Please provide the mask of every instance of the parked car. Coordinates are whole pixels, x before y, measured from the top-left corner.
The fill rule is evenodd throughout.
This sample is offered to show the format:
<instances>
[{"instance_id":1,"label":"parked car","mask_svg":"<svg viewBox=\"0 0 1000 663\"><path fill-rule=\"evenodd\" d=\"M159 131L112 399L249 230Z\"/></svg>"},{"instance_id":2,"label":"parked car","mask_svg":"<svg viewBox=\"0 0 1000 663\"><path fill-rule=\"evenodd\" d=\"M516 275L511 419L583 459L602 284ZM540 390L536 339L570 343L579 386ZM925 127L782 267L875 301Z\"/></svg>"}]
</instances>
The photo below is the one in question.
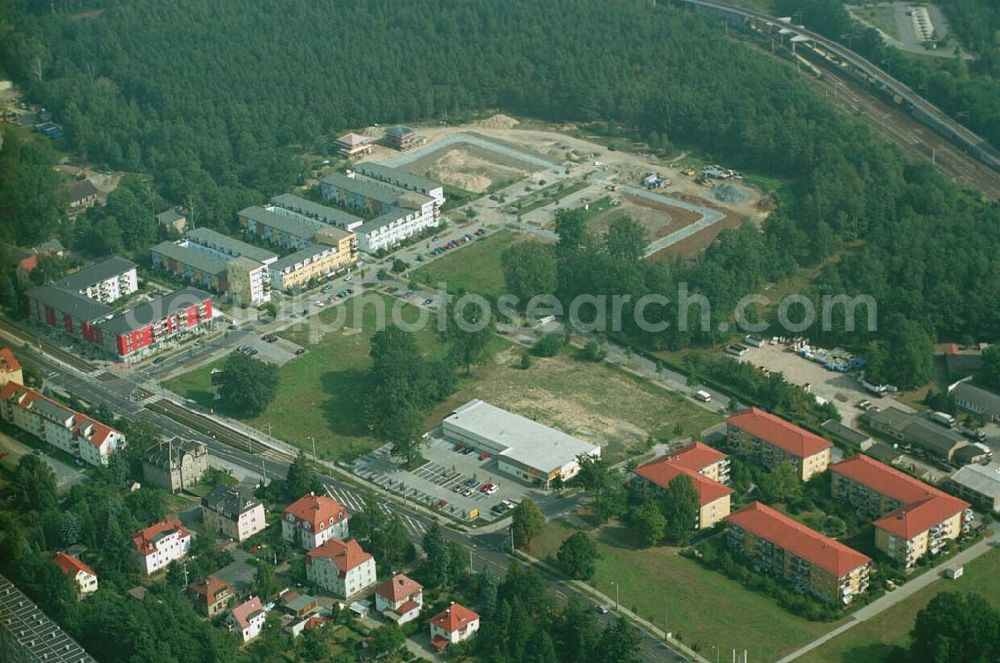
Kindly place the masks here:
<instances>
[{"instance_id":1,"label":"parked car","mask_svg":"<svg viewBox=\"0 0 1000 663\"><path fill-rule=\"evenodd\" d=\"M429 306L433 305L434 301L430 298L428 298L423 301L423 305L425 306Z\"/></svg>"},{"instance_id":2,"label":"parked car","mask_svg":"<svg viewBox=\"0 0 1000 663\"><path fill-rule=\"evenodd\" d=\"M486 230L482 228L476 230L474 234L481 237L482 236L486 234Z\"/></svg>"},{"instance_id":3,"label":"parked car","mask_svg":"<svg viewBox=\"0 0 1000 663\"><path fill-rule=\"evenodd\" d=\"M294 351L294 355L298 356L302 355L306 353L306 349L300 347Z\"/></svg>"},{"instance_id":4,"label":"parked car","mask_svg":"<svg viewBox=\"0 0 1000 663\"><path fill-rule=\"evenodd\" d=\"M153 365L158 365L164 362L166 358L162 356L158 357L157 357L152 361Z\"/></svg>"},{"instance_id":5,"label":"parked car","mask_svg":"<svg viewBox=\"0 0 1000 663\"><path fill-rule=\"evenodd\" d=\"M609 613L609 609L603 605L597 605L596 607L596 611L600 614L605 615Z\"/></svg>"},{"instance_id":6,"label":"parked car","mask_svg":"<svg viewBox=\"0 0 1000 663\"><path fill-rule=\"evenodd\" d=\"M480 492L487 493L488 490L492 489L495 485L493 482L488 482L484 484L479 488Z\"/></svg>"},{"instance_id":7,"label":"parked car","mask_svg":"<svg viewBox=\"0 0 1000 663\"><path fill-rule=\"evenodd\" d=\"M486 452L481 452L479 455L479 460L483 461L488 459L491 458L491 454L490 454Z\"/></svg>"},{"instance_id":8,"label":"parked car","mask_svg":"<svg viewBox=\"0 0 1000 663\"><path fill-rule=\"evenodd\" d=\"M472 496L476 492L474 487L470 487L462 491L462 495L466 497Z\"/></svg>"},{"instance_id":9,"label":"parked car","mask_svg":"<svg viewBox=\"0 0 1000 663\"><path fill-rule=\"evenodd\" d=\"M495 494L499 491L499 486L495 484L492 484L491 487L486 490L485 493L487 496L491 496Z\"/></svg>"}]
</instances>

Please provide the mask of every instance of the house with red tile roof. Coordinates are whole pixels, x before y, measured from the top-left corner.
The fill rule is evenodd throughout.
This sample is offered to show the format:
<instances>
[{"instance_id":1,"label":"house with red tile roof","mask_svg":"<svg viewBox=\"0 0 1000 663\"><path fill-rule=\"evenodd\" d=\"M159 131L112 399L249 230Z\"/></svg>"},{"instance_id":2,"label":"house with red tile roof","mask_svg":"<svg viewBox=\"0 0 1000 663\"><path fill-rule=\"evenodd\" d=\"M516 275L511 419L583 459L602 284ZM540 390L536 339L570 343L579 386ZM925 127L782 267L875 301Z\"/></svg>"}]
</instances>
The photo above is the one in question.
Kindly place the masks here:
<instances>
[{"instance_id":1,"label":"house with red tile roof","mask_svg":"<svg viewBox=\"0 0 1000 663\"><path fill-rule=\"evenodd\" d=\"M209 576L202 580L188 585L188 595L192 599L199 614L210 618L224 611L235 595L233 588L230 584L214 576Z\"/></svg>"},{"instance_id":2,"label":"house with red tile roof","mask_svg":"<svg viewBox=\"0 0 1000 663\"><path fill-rule=\"evenodd\" d=\"M63 552L57 552L54 558L54 562L64 573L72 578L76 583L81 596L95 592L98 588L98 578L96 572L90 567L75 557Z\"/></svg>"},{"instance_id":3,"label":"house with red tile roof","mask_svg":"<svg viewBox=\"0 0 1000 663\"><path fill-rule=\"evenodd\" d=\"M937 554L949 540L954 540L971 525L970 504L861 453L831 466L832 480L831 485L834 496L849 501L862 516L874 518L876 547L901 564L909 571L924 554Z\"/></svg>"},{"instance_id":4,"label":"house with red tile roof","mask_svg":"<svg viewBox=\"0 0 1000 663\"><path fill-rule=\"evenodd\" d=\"M451 605L428 620L430 631L431 645L440 652L446 649L448 645L457 643L469 639L478 631L480 623L480 615L456 602Z\"/></svg>"},{"instance_id":5,"label":"house with red tile roof","mask_svg":"<svg viewBox=\"0 0 1000 663\"><path fill-rule=\"evenodd\" d=\"M24 383L22 367L14 355L10 348L5 347L0 350L0 387L10 382L23 385Z\"/></svg>"},{"instance_id":6,"label":"house with red tile roof","mask_svg":"<svg viewBox=\"0 0 1000 663\"><path fill-rule=\"evenodd\" d=\"M307 550L314 548L331 539L346 540L349 536L348 522L350 515L343 505L331 498L310 492L285 508L281 516L283 538L300 545Z\"/></svg>"},{"instance_id":7,"label":"house with red tile roof","mask_svg":"<svg viewBox=\"0 0 1000 663\"><path fill-rule=\"evenodd\" d=\"M190 549L192 536L184 527L178 518L168 518L135 533L131 539L140 565L148 576L167 566L173 561L182 559Z\"/></svg>"},{"instance_id":8,"label":"house with red tile roof","mask_svg":"<svg viewBox=\"0 0 1000 663\"><path fill-rule=\"evenodd\" d=\"M765 572L785 578L797 591L808 592L829 603L847 605L856 597L867 590L871 561L869 557L833 539L826 536L759 502L754 503L727 517L729 545L752 562L755 567Z\"/></svg>"},{"instance_id":9,"label":"house with red tile roof","mask_svg":"<svg viewBox=\"0 0 1000 663\"><path fill-rule=\"evenodd\" d=\"M263 608L260 597L252 597L248 600L234 607L227 620L232 628L240 632L243 642L248 642L259 636L263 629L267 613Z\"/></svg>"},{"instance_id":10,"label":"house with red tile roof","mask_svg":"<svg viewBox=\"0 0 1000 663\"><path fill-rule=\"evenodd\" d=\"M805 481L827 469L830 463L832 443L825 439L777 416L757 408L749 408L726 419L728 442L742 453L756 458L766 466L773 467L782 463L792 463L801 480Z\"/></svg>"},{"instance_id":11,"label":"house with red tile roof","mask_svg":"<svg viewBox=\"0 0 1000 663\"><path fill-rule=\"evenodd\" d=\"M307 579L343 599L348 599L372 587L376 581L376 565L373 556L363 550L356 540L342 541L338 539L329 539L321 545L308 551L305 560Z\"/></svg>"},{"instance_id":12,"label":"house with red tile roof","mask_svg":"<svg viewBox=\"0 0 1000 663\"><path fill-rule=\"evenodd\" d=\"M698 529L711 527L729 515L732 490L724 484L728 479L729 465L726 455L700 442L696 442L672 454L656 459L636 468L635 474L654 485L658 491L665 491L675 478L682 475L689 477L698 493L699 499L698 521L693 526Z\"/></svg>"},{"instance_id":13,"label":"house with red tile roof","mask_svg":"<svg viewBox=\"0 0 1000 663\"><path fill-rule=\"evenodd\" d=\"M396 574L376 588L376 610L394 621L398 626L413 620L418 616L422 608L422 586L404 574Z\"/></svg>"},{"instance_id":14,"label":"house with red tile roof","mask_svg":"<svg viewBox=\"0 0 1000 663\"><path fill-rule=\"evenodd\" d=\"M126 439L122 432L75 411L35 390L14 382L9 382L0 387L0 415L4 420L54 446L95 466L107 464L112 453L125 447Z\"/></svg>"}]
</instances>

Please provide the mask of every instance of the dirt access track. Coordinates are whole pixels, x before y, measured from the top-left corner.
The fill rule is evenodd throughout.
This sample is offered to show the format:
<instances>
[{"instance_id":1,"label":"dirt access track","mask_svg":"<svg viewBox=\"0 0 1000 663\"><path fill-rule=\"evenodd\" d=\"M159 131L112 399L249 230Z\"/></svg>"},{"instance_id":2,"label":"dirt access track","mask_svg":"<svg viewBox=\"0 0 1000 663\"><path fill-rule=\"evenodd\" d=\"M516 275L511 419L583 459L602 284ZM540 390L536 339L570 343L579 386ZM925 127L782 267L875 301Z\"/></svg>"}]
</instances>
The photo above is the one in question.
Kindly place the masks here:
<instances>
[{"instance_id":1,"label":"dirt access track","mask_svg":"<svg viewBox=\"0 0 1000 663\"><path fill-rule=\"evenodd\" d=\"M745 218L759 225L766 217L770 207L760 192L740 183L735 183L745 197L740 203L727 203L715 199L709 188L680 173L683 166L678 157L661 159L653 155L608 150L605 146L548 128L519 128L520 121L505 115L496 115L483 121L466 125L415 127L427 143L403 153L378 145L370 159L477 193L501 193L509 200L525 195L527 178L543 178L546 183L585 180L595 186L581 195L593 199L598 188L615 187L616 191L602 191L621 203L616 209L632 214L646 228L653 243L648 255L675 254L681 246L684 254L690 255L706 247L723 228L738 226ZM473 203L482 218L501 223L511 223L517 219L501 211L500 206L485 198ZM642 185L643 177L654 172L672 183L648 192ZM579 200L573 199L572 204L561 203L560 208L574 207ZM573 125L561 125L559 130L572 131ZM595 221L595 228L600 229L605 221Z\"/></svg>"}]
</instances>

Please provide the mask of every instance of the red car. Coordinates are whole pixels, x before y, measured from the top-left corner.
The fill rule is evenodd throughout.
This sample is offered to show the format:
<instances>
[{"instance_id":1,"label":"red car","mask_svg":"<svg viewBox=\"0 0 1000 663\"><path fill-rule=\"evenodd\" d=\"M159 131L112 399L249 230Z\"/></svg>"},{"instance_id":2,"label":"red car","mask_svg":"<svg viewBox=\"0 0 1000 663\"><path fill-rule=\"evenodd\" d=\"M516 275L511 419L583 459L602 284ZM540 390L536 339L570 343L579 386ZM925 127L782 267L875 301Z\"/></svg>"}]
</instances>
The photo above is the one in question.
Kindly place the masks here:
<instances>
[{"instance_id":1,"label":"red car","mask_svg":"<svg viewBox=\"0 0 1000 663\"><path fill-rule=\"evenodd\" d=\"M483 452L479 454L479 460L486 460L490 458L491 456L492 455L486 452Z\"/></svg>"},{"instance_id":2,"label":"red car","mask_svg":"<svg viewBox=\"0 0 1000 663\"><path fill-rule=\"evenodd\" d=\"M480 492L484 493L488 493L494 488L495 484L491 482L489 482L480 487Z\"/></svg>"}]
</instances>

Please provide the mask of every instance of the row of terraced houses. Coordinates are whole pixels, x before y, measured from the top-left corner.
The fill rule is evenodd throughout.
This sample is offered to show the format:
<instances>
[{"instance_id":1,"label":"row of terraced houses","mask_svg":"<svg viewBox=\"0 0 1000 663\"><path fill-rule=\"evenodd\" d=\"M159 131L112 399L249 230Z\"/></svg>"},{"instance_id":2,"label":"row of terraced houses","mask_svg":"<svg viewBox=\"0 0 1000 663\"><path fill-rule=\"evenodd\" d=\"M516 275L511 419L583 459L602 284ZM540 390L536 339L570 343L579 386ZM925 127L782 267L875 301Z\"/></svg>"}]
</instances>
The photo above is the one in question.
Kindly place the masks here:
<instances>
[{"instance_id":1,"label":"row of terraced houses","mask_svg":"<svg viewBox=\"0 0 1000 663\"><path fill-rule=\"evenodd\" d=\"M862 517L874 519L876 547L909 571L923 555L938 553L949 540L953 540L969 528L973 518L969 504L869 457L859 455L831 465L831 443L824 438L763 410L752 408L727 418L728 446L770 468L783 463L792 464L800 480L806 481L830 469L833 495L850 503ZM700 498L696 529L706 528L726 522L730 547L745 557L759 571L784 577L795 589L813 594L826 602L847 605L867 590L872 560L865 555L798 522L758 501L732 514L728 456L698 441L678 451L640 466L634 473L662 491L679 475L690 478Z\"/></svg>"}]
</instances>

